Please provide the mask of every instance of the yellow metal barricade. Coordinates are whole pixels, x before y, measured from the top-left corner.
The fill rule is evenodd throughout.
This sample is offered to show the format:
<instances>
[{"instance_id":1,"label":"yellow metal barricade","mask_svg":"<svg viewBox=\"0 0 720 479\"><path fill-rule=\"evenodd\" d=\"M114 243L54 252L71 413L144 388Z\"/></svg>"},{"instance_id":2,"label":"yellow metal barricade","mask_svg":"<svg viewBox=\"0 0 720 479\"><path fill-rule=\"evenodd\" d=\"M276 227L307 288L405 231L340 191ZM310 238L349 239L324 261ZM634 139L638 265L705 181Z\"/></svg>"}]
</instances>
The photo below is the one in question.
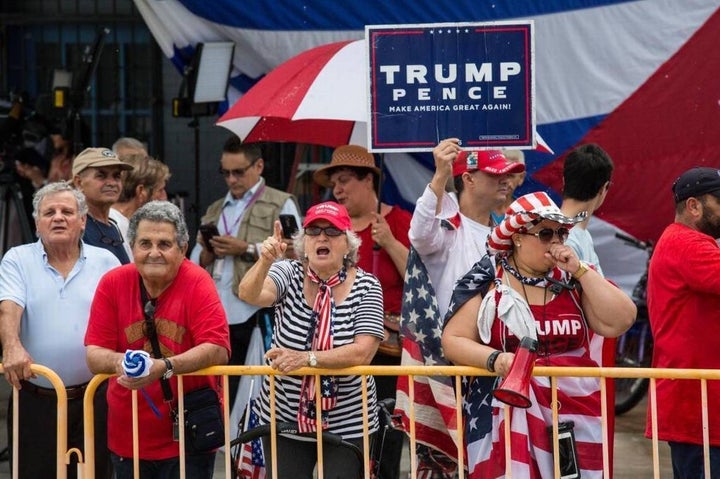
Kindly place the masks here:
<instances>
[{"instance_id":1,"label":"yellow metal barricade","mask_svg":"<svg viewBox=\"0 0 720 479\"><path fill-rule=\"evenodd\" d=\"M557 377L596 377L600 379L604 478L611 477L609 441L607 425L608 409L614 406L605 399L606 378L650 378L649 405L652 433L653 477L660 478L657 426L656 379L663 378L700 380L702 402L699 406L702 419L704 452L706 477L710 477L708 412L707 407L707 381L720 380L720 371L635 368L604 368L536 367L532 374L551 378L554 439L554 451L558 451L557 436L558 418ZM454 366L362 366L342 369L301 368L291 375L363 375L363 415L365 432L363 442L363 462L366 479L370 479L370 465L369 417L366 375L409 376L409 431L410 450L415 452L415 393L412 380L414 376L446 376L452 378L455 386L456 416L458 427L456 445L458 452L458 477L466 477L463 449L463 427L461 381L464 376L486 376L491 374L480 368ZM110 376L98 375L88 384L84 399L84 417L85 433L84 452L67 449L67 397L63 383L53 371L40 365L32 365L32 371L49 379L57 393L57 478L66 478L66 467L73 454L77 454L80 462L79 467L85 479L93 479L95 459L94 440L94 407L93 399L99 385ZM236 464L231 464L228 392L228 375L270 375L271 430L270 437L272 462L265 466L276 471L277 437L275 410L275 376L282 375L268 366L219 366L202 370L190 375L223 376L224 392L225 448L225 477L229 479ZM138 440L144 425L137 423L137 392L133 392L133 436L135 457L134 465L137 478L139 461ZM13 475L17 476L18 454L17 450L19 425L17 420L18 406L17 390L14 390ZM180 448L181 478L185 478L184 421L180 420ZM320 430L317 435L318 463L318 478L323 479L322 458L323 443ZM417 461L414 454L410 453L410 477L417 477ZM554 458L555 475L559 478L559 460L556 452ZM179 376L178 396L182 403L182 376ZM320 388L320 380L315 383Z\"/></svg>"},{"instance_id":2,"label":"yellow metal barricade","mask_svg":"<svg viewBox=\"0 0 720 479\"><path fill-rule=\"evenodd\" d=\"M70 463L71 454L78 454L79 462L82 462L82 454L76 449L68 450L67 437L67 419L68 415L67 402L67 395L64 384L58 375L53 371L45 366L33 364L30 369L34 374L44 377L51 383L57 395L56 458L56 477L59 479L65 479L67 476L67 470L66 465ZM13 417L13 427L12 434L13 438L12 459L12 477L18 477L19 457L19 452L18 448L19 440L19 398L17 389L13 387L13 409L12 413ZM0 363L0 374L4 374L4 369Z\"/></svg>"}]
</instances>

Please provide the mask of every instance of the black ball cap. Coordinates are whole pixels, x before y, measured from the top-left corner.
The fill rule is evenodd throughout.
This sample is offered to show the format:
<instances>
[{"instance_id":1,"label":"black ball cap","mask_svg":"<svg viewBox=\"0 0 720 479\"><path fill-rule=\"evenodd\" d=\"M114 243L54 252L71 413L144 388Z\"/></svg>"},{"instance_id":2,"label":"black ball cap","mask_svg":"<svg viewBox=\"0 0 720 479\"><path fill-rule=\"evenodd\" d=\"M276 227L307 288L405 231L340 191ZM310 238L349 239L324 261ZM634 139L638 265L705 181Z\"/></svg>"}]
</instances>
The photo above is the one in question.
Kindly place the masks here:
<instances>
[{"instance_id":1,"label":"black ball cap","mask_svg":"<svg viewBox=\"0 0 720 479\"><path fill-rule=\"evenodd\" d=\"M684 172L674 183L672 188L674 197L676 204L691 197L699 197L709 193L720 198L720 170L714 168L704 167L694 167Z\"/></svg>"}]
</instances>

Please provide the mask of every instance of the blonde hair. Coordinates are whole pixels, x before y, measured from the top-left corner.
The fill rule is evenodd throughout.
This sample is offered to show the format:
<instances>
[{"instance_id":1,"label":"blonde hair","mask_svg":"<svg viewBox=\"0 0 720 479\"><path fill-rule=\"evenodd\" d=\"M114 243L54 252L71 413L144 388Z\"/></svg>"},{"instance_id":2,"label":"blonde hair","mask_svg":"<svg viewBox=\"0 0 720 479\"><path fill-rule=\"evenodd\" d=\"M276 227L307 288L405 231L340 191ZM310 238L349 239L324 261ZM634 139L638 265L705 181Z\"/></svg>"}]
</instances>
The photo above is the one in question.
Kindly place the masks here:
<instances>
[{"instance_id":1,"label":"blonde hair","mask_svg":"<svg viewBox=\"0 0 720 479\"><path fill-rule=\"evenodd\" d=\"M129 201L135 197L137 192L137 185L143 185L149 192L150 197L154 189L163 181L167 181L171 175L168 166L156 159L140 154L133 154L120 157L121 160L134 166L133 170L127 170L122 172L122 189L119 201L123 203Z\"/></svg>"}]
</instances>

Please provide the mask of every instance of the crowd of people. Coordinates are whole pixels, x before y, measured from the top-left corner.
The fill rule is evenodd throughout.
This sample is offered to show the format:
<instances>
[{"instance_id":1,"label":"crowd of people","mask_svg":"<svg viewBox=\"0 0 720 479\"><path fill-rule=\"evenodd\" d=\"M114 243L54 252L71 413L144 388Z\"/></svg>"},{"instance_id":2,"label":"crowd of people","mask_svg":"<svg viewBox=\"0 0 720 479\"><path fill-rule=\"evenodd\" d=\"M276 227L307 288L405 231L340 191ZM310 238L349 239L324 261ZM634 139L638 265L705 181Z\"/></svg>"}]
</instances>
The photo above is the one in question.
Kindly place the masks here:
<instances>
[{"instance_id":1,"label":"crowd of people","mask_svg":"<svg viewBox=\"0 0 720 479\"><path fill-rule=\"evenodd\" d=\"M214 365L250 365L248 345L258 327L273 340L263 359L276 371L273 399L268 376L250 407L237 394L241 376L229 376L229 407L250 408L262 424L276 420L297 423L300 433L314 433L319 426L362 451L365 424L374 441L380 437L379 400L396 400L401 422L409 427L409 409L419 411L417 462L423 478L454 478L458 473L453 384L440 378L379 376L318 376L285 375L302 368L338 369L362 365L468 365L486 369L496 376L473 378L463 390L466 437L461 438L470 478L505 477L508 462L513 477L554 477L550 379L536 376L529 380L529 408L507 407L491 393L512 371L526 337L535 342L533 366L603 366L603 354L633 323L637 310L631 299L604 276L587 225L611 189L613 163L597 144L577 146L565 159L562 203L558 206L545 191L516 195L527 171L521 151L463 149L455 137L441 141L434 149L435 173L411 212L380 200L381 174L373 155L361 146L345 145L335 148L330 162L315 171L312 180L331 197L302 212L294 195L266 185L262 147L231 136L222 147L218 166L228 192L207 207L193 246L181 209L167 201L168 166L150 156L141 141L123 137L110 148L87 148L63 164L60 144L55 168L26 152L16 167L34 188L32 210L38 241L9 249L0 263L0 338L5 378L19 391L19 477L53 477L56 471L54 430L56 393L48 381L33 374L30 365L42 364L59 373L68 396L68 447L83 448L83 395L93 374L113 374L95 395L95 477L133 478L132 391L139 391L137 409L140 422L139 453L141 477L178 477L179 457L175 415L178 376ZM649 309L656 341L653 364L659 367L713 367L713 342L697 342L698 324L711 324L707 313L718 301L714 263L720 260L720 171L701 167L684 173L672 187L677 216L660 239L650 268ZM599 378L558 379L559 421L572 431L573 462L560 464L584 478L603 477ZM659 438L670 442L676 477L696 477L703 460L701 425L694 409L700 404L699 392L673 381L658 380L658 393L674 410L660 407ZM318 463L315 444L302 435L278 438L278 477L311 477ZM324 477L359 477L362 466L347 448L329 445L323 447ZM399 479L405 432L393 430L383 435L378 478ZM212 478L216 449L186 456L187 477ZM188 375L182 383L185 392L208 387L222 397L218 378ZM150 358L142 376L127 373L127 352L143 352ZM720 428L710 427L712 470L720 472ZM294 217L298 232L284 233L280 216ZM505 443L505 427L513 432L512 448ZM270 462L270 441L264 438L265 461Z\"/></svg>"}]
</instances>

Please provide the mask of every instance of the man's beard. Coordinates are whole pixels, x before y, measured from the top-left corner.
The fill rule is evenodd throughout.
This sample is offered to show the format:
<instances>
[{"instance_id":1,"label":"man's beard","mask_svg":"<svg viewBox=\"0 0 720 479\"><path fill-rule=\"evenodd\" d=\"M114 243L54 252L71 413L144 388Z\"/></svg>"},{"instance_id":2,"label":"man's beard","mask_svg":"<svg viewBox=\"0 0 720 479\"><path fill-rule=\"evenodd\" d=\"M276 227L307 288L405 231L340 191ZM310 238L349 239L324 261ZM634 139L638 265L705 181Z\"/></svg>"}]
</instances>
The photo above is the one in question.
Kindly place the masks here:
<instances>
[{"instance_id":1,"label":"man's beard","mask_svg":"<svg viewBox=\"0 0 720 479\"><path fill-rule=\"evenodd\" d=\"M710 208L704 206L703 210L703 214L698 224L698 230L716 239L720 237L720 216L716 215L711 212Z\"/></svg>"}]
</instances>

